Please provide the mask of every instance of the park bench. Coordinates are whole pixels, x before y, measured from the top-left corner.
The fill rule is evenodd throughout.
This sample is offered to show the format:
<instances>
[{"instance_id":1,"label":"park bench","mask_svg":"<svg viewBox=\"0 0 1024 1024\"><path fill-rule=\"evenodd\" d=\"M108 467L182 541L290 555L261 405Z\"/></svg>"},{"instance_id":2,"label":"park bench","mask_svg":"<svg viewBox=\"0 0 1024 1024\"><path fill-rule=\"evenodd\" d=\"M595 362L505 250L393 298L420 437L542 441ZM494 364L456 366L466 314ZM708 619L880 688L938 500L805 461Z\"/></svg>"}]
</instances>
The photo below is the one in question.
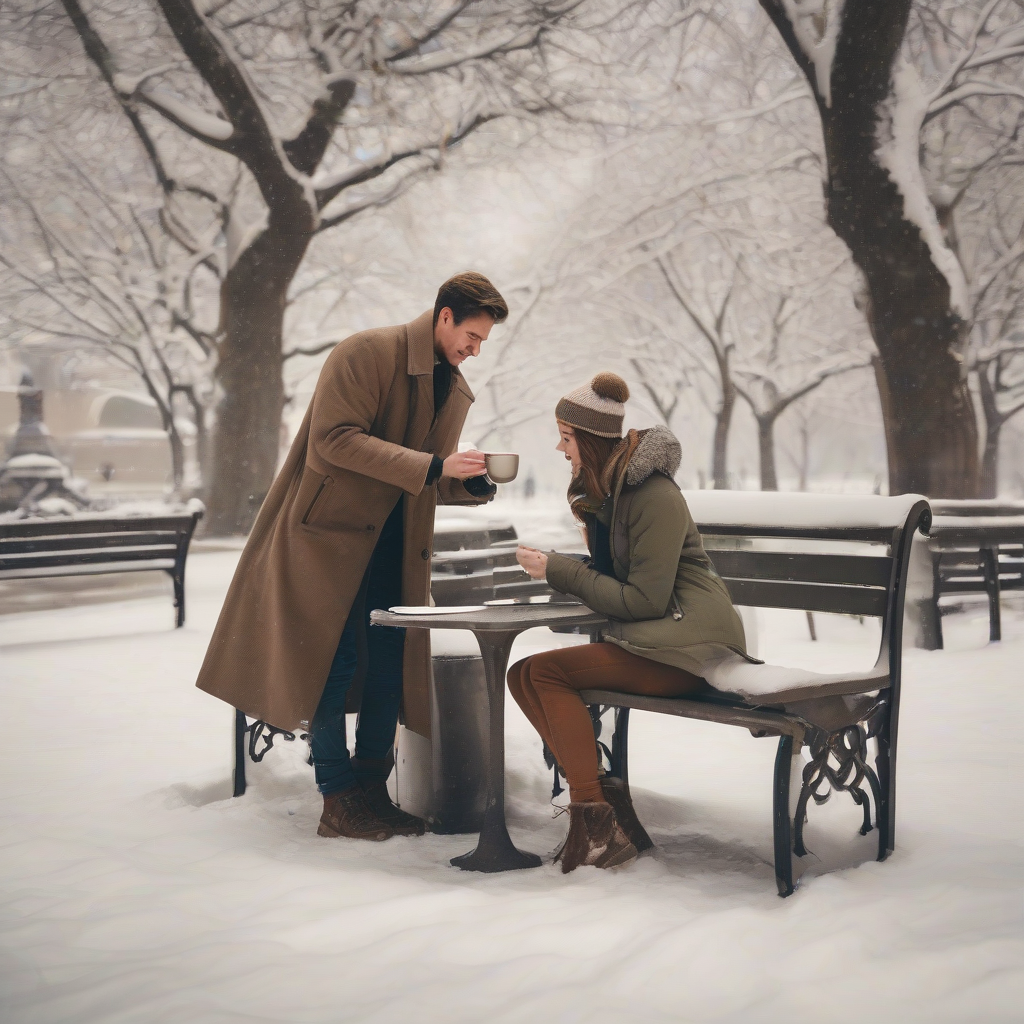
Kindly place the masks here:
<instances>
[{"instance_id":1,"label":"park bench","mask_svg":"<svg viewBox=\"0 0 1024 1024\"><path fill-rule=\"evenodd\" d=\"M1001 640L1001 593L1008 590L1024 590L1024 502L1009 502L994 500L932 500L933 519L927 543L932 565L933 586L929 635L931 646L941 649L943 645L940 599L953 595L987 595L989 608L989 640Z\"/></svg>"},{"instance_id":2,"label":"park bench","mask_svg":"<svg viewBox=\"0 0 1024 1024\"><path fill-rule=\"evenodd\" d=\"M160 570L167 572L172 578L177 628L185 623L185 565L191 538L204 511L196 510L162 515L137 515L117 516L93 514L54 519L31 519L0 522L0 581L12 579L32 579Z\"/></svg>"},{"instance_id":3,"label":"park bench","mask_svg":"<svg viewBox=\"0 0 1024 1024\"><path fill-rule=\"evenodd\" d=\"M878 859L883 861L894 848L896 743L899 710L903 614L908 563L913 533L927 530L931 515L927 501L916 496L890 498L691 491L687 498L708 552L737 605L879 617L882 625L879 655L872 670L823 673L750 663L737 656L727 658L706 674L712 689L691 697L655 698L597 690L581 691L583 700L600 712L614 711L614 732L608 752L610 773L628 786L628 731L630 710L641 710L747 728L755 737L779 737L773 788L775 871L779 895L788 896L794 889L793 856L804 857L803 826L810 803L823 804L834 791L847 791L863 813L862 834L878 828ZM869 742L875 745L874 769L869 763ZM806 744L811 759L795 761Z\"/></svg>"}]
</instances>

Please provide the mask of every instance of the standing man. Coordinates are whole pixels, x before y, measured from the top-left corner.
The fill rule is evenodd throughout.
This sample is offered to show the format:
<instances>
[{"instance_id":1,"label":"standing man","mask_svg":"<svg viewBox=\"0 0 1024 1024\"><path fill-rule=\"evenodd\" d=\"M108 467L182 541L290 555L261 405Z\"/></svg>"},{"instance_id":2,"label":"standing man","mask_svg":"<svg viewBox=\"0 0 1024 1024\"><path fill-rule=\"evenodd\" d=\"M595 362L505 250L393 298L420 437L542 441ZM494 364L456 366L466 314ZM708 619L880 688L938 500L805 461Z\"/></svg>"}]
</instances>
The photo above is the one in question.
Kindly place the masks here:
<instances>
[{"instance_id":1,"label":"standing man","mask_svg":"<svg viewBox=\"0 0 1024 1024\"><path fill-rule=\"evenodd\" d=\"M464 272L440 286L434 308L405 325L360 332L340 343L326 359L307 413L287 457L264 502L241 557L196 685L250 715L282 729L309 728L317 785L325 800L318 835L380 840L396 835L423 835L424 822L396 808L386 792L400 705L406 727L429 737L429 637L422 631L367 626L369 611L394 604L428 604L435 504L485 504L497 490L485 477L481 452L456 453L460 432L474 397L458 368L466 358L478 355L493 326L509 315L504 299L484 275ZM354 758L349 756L345 731L346 704L355 704L354 680L363 680Z\"/></svg>"}]
</instances>

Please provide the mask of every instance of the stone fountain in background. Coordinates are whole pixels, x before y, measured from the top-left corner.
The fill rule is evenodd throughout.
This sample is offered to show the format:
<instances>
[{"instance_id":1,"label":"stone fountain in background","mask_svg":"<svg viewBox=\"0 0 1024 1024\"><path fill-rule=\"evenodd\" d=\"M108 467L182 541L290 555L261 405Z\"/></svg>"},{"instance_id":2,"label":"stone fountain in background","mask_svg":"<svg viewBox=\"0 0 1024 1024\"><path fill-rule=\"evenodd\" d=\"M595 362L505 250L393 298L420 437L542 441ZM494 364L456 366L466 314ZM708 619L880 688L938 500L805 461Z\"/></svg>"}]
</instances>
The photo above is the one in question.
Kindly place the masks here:
<instances>
[{"instance_id":1,"label":"stone fountain in background","mask_svg":"<svg viewBox=\"0 0 1024 1024\"><path fill-rule=\"evenodd\" d=\"M26 370L22 376L18 390L19 423L9 448L8 457L0 469L0 512L20 511L32 514L67 514L90 506L90 502L74 484L70 470L57 456L50 433L43 420L43 391L36 386L30 373Z\"/></svg>"}]
</instances>

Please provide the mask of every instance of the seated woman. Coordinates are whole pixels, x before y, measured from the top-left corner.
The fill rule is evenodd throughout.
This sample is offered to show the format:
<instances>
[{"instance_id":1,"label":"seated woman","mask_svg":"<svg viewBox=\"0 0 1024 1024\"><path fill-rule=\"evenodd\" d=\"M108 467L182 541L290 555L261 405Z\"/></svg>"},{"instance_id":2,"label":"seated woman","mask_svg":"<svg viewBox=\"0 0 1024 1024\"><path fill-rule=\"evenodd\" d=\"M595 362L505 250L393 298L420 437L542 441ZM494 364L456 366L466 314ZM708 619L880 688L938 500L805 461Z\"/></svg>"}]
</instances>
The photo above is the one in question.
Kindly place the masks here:
<instances>
[{"instance_id":1,"label":"seated woman","mask_svg":"<svg viewBox=\"0 0 1024 1024\"><path fill-rule=\"evenodd\" d=\"M575 596L611 620L602 642L550 651L521 660L508 670L509 690L566 772L570 793L570 825L567 840L556 857L565 873L583 864L605 868L627 864L652 845L619 781L600 777L592 721L579 691L590 688L662 697L680 696L706 688L702 674L708 664L734 652L746 656L743 626L723 582L716 573L674 477L681 461L680 443L665 426L621 434L628 388L618 375L603 372L559 401L555 412L561 439L557 447L573 465L568 497L575 516L586 528L590 557L587 561L519 546L517 560L533 578L545 578L554 590Z\"/></svg>"}]
</instances>

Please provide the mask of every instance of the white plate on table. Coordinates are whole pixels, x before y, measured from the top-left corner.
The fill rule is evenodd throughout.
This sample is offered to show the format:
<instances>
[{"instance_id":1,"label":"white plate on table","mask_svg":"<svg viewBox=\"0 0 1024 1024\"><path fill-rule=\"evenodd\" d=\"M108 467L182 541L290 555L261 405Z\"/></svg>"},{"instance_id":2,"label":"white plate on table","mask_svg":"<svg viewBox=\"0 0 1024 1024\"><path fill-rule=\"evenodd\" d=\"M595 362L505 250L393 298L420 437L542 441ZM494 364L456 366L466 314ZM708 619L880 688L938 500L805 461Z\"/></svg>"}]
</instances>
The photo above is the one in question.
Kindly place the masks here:
<instances>
[{"instance_id":1,"label":"white plate on table","mask_svg":"<svg viewBox=\"0 0 1024 1024\"><path fill-rule=\"evenodd\" d=\"M476 612L486 609L484 605L468 605L466 606L395 606L388 609L389 612L401 615L408 615L412 616L454 614Z\"/></svg>"}]
</instances>

